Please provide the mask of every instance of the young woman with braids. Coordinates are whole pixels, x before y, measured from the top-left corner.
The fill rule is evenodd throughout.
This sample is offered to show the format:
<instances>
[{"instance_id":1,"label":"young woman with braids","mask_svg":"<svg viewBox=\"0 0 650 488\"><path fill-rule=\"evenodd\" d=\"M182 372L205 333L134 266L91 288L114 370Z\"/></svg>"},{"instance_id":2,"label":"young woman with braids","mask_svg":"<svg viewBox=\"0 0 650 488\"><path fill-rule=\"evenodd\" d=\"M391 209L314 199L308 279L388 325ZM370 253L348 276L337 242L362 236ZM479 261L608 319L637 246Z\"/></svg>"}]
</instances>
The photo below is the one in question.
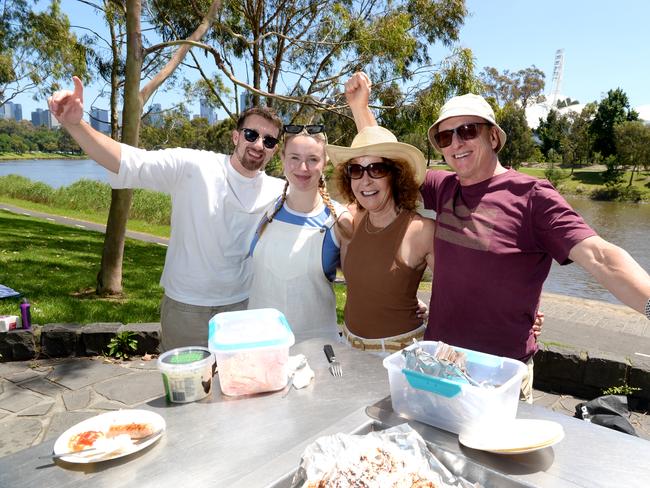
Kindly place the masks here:
<instances>
[{"instance_id":1,"label":"young woman with braids","mask_svg":"<svg viewBox=\"0 0 650 488\"><path fill-rule=\"evenodd\" d=\"M281 310L297 337L305 336L311 331L337 333L336 299L332 286L340 260L342 238L351 234L352 217L345 207L331 200L325 187L323 173L327 160L325 149L327 139L321 125L285 126L284 141L281 155L286 183L282 195L269 209L259 226L250 248L253 266L253 279L248 305L249 309L270 307Z\"/></svg>"}]
</instances>

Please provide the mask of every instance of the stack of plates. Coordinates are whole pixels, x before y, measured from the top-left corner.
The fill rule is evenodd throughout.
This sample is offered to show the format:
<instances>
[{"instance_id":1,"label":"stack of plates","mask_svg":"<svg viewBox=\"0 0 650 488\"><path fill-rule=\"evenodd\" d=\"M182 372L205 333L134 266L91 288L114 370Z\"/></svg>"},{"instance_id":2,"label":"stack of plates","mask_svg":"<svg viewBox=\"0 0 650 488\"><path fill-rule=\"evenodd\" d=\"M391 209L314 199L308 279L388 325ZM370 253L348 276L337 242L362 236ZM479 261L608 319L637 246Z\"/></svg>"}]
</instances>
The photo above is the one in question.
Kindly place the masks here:
<instances>
[{"instance_id":1,"label":"stack of plates","mask_svg":"<svg viewBox=\"0 0 650 488\"><path fill-rule=\"evenodd\" d=\"M460 443L471 448L501 454L520 454L530 452L549 447L561 441L564 436L564 430L560 424L552 421L529 419L514 419L505 422L483 427L471 432L466 432L459 435Z\"/></svg>"}]
</instances>

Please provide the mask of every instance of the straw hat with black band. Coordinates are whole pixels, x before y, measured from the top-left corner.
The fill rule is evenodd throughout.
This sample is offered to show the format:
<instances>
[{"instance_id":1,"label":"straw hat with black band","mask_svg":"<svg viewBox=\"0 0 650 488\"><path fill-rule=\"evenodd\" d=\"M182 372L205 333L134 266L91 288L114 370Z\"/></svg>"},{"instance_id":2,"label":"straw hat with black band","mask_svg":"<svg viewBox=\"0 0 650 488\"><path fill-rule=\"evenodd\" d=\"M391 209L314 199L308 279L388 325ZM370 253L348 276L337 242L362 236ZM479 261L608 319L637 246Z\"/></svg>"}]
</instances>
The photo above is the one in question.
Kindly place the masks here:
<instances>
[{"instance_id":1,"label":"straw hat with black band","mask_svg":"<svg viewBox=\"0 0 650 488\"><path fill-rule=\"evenodd\" d=\"M335 166L346 163L352 159L363 156L369 156L380 157L392 160L405 162L411 166L416 180L419 186L424 180L426 169L426 162L423 153L415 147L405 143L400 143L391 131L379 126L370 126L364 128L355 136L350 147L331 145L326 145L326 150L330 159Z\"/></svg>"},{"instance_id":2,"label":"straw hat with black band","mask_svg":"<svg viewBox=\"0 0 650 488\"><path fill-rule=\"evenodd\" d=\"M492 108L483 97L471 93L460 96L453 97L443 105L438 118L431 126L428 131L428 138L432 145L439 151L441 151L435 140L434 136L438 131L437 126L445 120L453 117L462 116L476 116L481 118L492 125L497 128L499 142L499 146L496 150L497 154L502 149L507 139L506 134L496 122L494 113Z\"/></svg>"}]
</instances>

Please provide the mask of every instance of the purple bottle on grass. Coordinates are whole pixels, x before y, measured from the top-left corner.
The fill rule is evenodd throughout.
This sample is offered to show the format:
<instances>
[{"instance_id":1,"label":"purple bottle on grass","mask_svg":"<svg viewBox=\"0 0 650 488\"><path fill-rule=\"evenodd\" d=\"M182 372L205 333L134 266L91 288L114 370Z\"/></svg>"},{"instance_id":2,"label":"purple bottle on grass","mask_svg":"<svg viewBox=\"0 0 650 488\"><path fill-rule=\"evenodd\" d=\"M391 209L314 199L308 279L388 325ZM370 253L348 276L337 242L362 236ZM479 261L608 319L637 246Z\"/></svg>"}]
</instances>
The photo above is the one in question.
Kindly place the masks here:
<instances>
[{"instance_id":1,"label":"purple bottle on grass","mask_svg":"<svg viewBox=\"0 0 650 488\"><path fill-rule=\"evenodd\" d=\"M30 305L29 301L24 297L20 305L22 324L22 329L31 329L31 316Z\"/></svg>"}]
</instances>

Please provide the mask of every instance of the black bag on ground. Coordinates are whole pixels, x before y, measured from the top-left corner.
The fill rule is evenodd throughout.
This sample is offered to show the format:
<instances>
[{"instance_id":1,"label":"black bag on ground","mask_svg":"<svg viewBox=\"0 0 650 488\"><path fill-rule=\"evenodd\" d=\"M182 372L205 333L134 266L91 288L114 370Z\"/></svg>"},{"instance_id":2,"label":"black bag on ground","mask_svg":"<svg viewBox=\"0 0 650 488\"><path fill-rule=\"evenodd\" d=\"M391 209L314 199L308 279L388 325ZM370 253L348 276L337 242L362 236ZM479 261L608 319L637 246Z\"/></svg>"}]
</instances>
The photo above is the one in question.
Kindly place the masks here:
<instances>
[{"instance_id":1,"label":"black bag on ground","mask_svg":"<svg viewBox=\"0 0 650 488\"><path fill-rule=\"evenodd\" d=\"M583 402L576 405L576 410L575 417L596 424L600 425L632 435L637 436L634 428L628 420L629 414L629 410L627 404L627 397L620 395L606 395L594 399L587 402Z\"/></svg>"}]
</instances>

